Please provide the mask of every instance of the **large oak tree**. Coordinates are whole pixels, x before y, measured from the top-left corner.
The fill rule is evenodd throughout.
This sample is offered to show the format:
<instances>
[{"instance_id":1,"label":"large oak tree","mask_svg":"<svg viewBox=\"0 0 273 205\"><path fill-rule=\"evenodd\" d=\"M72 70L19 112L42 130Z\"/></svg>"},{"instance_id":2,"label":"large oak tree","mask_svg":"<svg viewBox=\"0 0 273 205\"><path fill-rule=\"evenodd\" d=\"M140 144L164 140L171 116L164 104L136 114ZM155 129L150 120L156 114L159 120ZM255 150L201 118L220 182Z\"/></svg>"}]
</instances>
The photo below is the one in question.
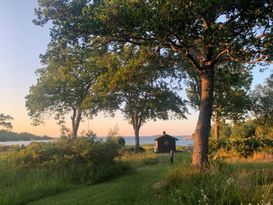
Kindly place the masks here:
<instances>
[{"instance_id":1,"label":"large oak tree","mask_svg":"<svg viewBox=\"0 0 273 205\"><path fill-rule=\"evenodd\" d=\"M83 0L54 0L39 0L39 7L36 11L37 17L35 24L42 25L52 20L53 26L51 30L52 40L56 42L64 38L70 43L80 39L97 36L103 39L102 44L119 42L140 45L149 44L154 47L159 46L172 50L181 56L182 60L191 64L199 76L201 88L200 100L200 111L195 133L195 141L192 161L193 165L201 166L208 161L208 140L211 122L214 84L213 74L216 65L229 61L256 62L267 59L267 50L269 46L272 50L272 15L273 5L272 0L264 0L260 1L252 0L188 0L184 1L170 0Z\"/></svg>"}]
</instances>

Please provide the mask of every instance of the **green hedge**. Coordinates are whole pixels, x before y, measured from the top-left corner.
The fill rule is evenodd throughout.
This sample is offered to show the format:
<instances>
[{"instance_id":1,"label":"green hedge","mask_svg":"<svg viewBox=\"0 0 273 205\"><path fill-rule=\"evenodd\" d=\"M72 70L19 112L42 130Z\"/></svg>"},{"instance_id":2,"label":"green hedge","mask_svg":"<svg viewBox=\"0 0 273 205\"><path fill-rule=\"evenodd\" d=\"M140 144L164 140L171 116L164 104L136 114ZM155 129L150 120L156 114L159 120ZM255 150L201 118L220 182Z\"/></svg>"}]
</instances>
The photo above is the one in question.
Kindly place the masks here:
<instances>
[{"instance_id":1,"label":"green hedge","mask_svg":"<svg viewBox=\"0 0 273 205\"><path fill-rule=\"evenodd\" d=\"M260 151L265 148L273 148L273 140L271 139L264 138L250 137L251 138L237 139L222 139L217 141L213 139L210 140L210 147L209 145L210 151L210 156L213 157L214 155L218 150L223 149L227 151L231 151L232 150L238 153L241 157L245 157L246 158L253 155L254 152L259 151Z\"/></svg>"}]
</instances>

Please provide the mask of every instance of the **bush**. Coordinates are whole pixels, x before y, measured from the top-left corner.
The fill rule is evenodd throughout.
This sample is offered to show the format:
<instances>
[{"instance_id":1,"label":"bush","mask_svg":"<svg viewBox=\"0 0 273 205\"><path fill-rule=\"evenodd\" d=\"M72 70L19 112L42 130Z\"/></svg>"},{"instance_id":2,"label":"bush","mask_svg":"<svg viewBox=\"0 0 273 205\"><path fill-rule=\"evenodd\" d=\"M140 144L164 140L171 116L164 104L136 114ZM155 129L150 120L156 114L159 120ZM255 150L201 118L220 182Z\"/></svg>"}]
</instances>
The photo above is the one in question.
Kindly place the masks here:
<instances>
[{"instance_id":1,"label":"bush","mask_svg":"<svg viewBox=\"0 0 273 205\"><path fill-rule=\"evenodd\" d=\"M15 152L9 157L10 161L13 166L19 166L25 168L44 168L51 169L58 172L63 173L64 171L68 173L68 178L76 183L95 183L117 175L121 173L120 168L124 171L130 167L114 160L119 155L119 147L116 143L109 141L104 142L95 138L82 138L84 137L76 139L64 139L50 143L39 143L35 142L17 152Z\"/></svg>"},{"instance_id":2,"label":"bush","mask_svg":"<svg viewBox=\"0 0 273 205\"><path fill-rule=\"evenodd\" d=\"M258 152L262 150L263 149L269 148L273 148L273 141L272 139L268 139L251 137L250 138L238 139L224 139L216 141L217 140L210 140L210 158L222 157L221 156L220 154L226 152L226 157L231 156L238 156L246 158L250 157L255 153L253 152Z\"/></svg>"},{"instance_id":3,"label":"bush","mask_svg":"<svg viewBox=\"0 0 273 205\"><path fill-rule=\"evenodd\" d=\"M107 180L122 174L127 171L130 167L129 163L114 159L118 156L119 150L119 146L115 143L111 141L105 142L98 140L94 136L86 138L70 139L64 138L56 142L44 143L33 143L26 147L15 148L10 146L7 151L0 155L7 154L8 156L0 160L0 204L6 205L13 204L27 204L28 202L59 193L76 187L80 184L92 184Z\"/></svg>"},{"instance_id":4,"label":"bush","mask_svg":"<svg viewBox=\"0 0 273 205\"><path fill-rule=\"evenodd\" d=\"M121 147L125 146L125 139L123 137L119 136L110 136L112 137L107 137L107 141L111 141L115 143Z\"/></svg>"},{"instance_id":5,"label":"bush","mask_svg":"<svg viewBox=\"0 0 273 205\"><path fill-rule=\"evenodd\" d=\"M131 145L127 145L129 146L124 146L121 150L122 153L127 153L125 152L131 153L135 153L135 146ZM139 152L142 153L146 151L145 148L144 148L140 146L139 148Z\"/></svg>"}]
</instances>

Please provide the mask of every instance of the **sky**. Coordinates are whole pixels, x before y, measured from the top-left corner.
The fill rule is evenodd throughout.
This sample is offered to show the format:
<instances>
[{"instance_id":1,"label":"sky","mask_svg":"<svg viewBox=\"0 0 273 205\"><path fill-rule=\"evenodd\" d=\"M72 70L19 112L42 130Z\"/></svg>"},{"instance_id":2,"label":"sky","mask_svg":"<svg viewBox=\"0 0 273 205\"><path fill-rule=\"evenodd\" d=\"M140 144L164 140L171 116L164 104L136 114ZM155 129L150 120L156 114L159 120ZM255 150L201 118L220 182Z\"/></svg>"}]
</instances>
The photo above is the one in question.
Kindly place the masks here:
<instances>
[{"instance_id":1,"label":"sky","mask_svg":"<svg viewBox=\"0 0 273 205\"><path fill-rule=\"evenodd\" d=\"M18 132L25 132L25 131L39 135L48 135L56 137L61 133L59 127L53 119L49 117L46 121L45 125L37 126L31 126L31 120L27 114L27 110L25 106L25 97L28 93L30 86L35 84L37 79L35 74L35 70L41 67L39 55L45 52L50 39L49 30L49 26L39 27L34 25L32 21L35 17L33 8L37 8L38 4L36 0L0 0L0 97L0 113L10 114L14 119L12 122L13 126L13 131ZM185 120L152 121L145 124L141 129L140 134L146 136L161 134L163 130L173 135L191 135L194 131L195 126L197 121L198 113L192 110ZM101 113L92 120L86 120L81 125L79 132L80 133L84 130L92 129L98 136L105 136L116 124L119 128L120 134L124 136L133 136L133 131L132 126L127 123L123 118L121 114L117 112L114 118L108 117ZM259 68L255 68L253 72L254 79L252 87L263 82L273 69L271 65L264 73L259 72ZM70 126L69 120L67 125Z\"/></svg>"}]
</instances>

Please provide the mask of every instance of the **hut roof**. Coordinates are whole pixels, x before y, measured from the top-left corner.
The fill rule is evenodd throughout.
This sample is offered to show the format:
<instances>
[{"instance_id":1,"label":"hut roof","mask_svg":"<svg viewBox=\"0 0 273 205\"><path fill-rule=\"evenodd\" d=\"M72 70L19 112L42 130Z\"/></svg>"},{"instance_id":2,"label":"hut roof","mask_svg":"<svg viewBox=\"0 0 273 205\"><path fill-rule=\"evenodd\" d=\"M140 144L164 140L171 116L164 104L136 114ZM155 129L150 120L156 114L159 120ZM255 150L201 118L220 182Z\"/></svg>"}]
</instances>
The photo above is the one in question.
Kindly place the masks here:
<instances>
[{"instance_id":1,"label":"hut roof","mask_svg":"<svg viewBox=\"0 0 273 205\"><path fill-rule=\"evenodd\" d=\"M171 138L172 138L178 141L178 139L174 137L167 134L165 133L167 132L163 131L163 135L156 138L155 137L155 141L159 140L159 139L164 137Z\"/></svg>"}]
</instances>

